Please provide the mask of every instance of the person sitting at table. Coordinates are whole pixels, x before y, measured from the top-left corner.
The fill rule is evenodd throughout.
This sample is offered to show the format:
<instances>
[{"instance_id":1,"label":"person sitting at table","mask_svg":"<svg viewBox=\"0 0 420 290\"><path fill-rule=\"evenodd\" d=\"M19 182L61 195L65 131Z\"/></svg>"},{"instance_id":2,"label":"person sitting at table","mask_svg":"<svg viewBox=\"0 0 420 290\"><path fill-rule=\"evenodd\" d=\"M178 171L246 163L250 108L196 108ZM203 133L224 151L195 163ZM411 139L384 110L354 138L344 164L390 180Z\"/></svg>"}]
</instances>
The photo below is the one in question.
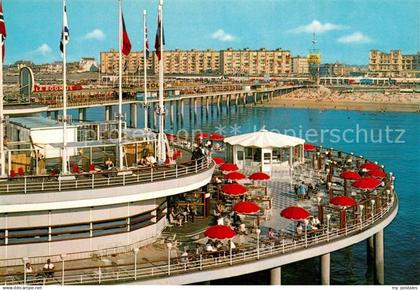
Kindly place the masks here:
<instances>
[{"instance_id":1,"label":"person sitting at table","mask_svg":"<svg viewBox=\"0 0 420 290\"><path fill-rule=\"evenodd\" d=\"M311 220L311 225L313 228L313 229L317 230L321 228L321 224L320 221L316 215L315 218L314 216Z\"/></svg>"},{"instance_id":2,"label":"person sitting at table","mask_svg":"<svg viewBox=\"0 0 420 290\"><path fill-rule=\"evenodd\" d=\"M170 224L176 224L180 226L182 226L182 218L181 216L181 220L177 219L177 216L173 207L171 207L169 214L169 220Z\"/></svg>"},{"instance_id":3,"label":"person sitting at table","mask_svg":"<svg viewBox=\"0 0 420 290\"><path fill-rule=\"evenodd\" d=\"M271 228L269 228L269 230L267 234L268 239L271 240L276 240L278 239L273 229Z\"/></svg>"},{"instance_id":4,"label":"person sitting at table","mask_svg":"<svg viewBox=\"0 0 420 290\"><path fill-rule=\"evenodd\" d=\"M205 247L205 251L208 253L215 252L217 251L213 246L211 243L212 242L208 242Z\"/></svg>"},{"instance_id":5,"label":"person sitting at table","mask_svg":"<svg viewBox=\"0 0 420 290\"><path fill-rule=\"evenodd\" d=\"M303 227L301 222L298 222L296 229L296 234L299 236L303 234Z\"/></svg>"},{"instance_id":6,"label":"person sitting at table","mask_svg":"<svg viewBox=\"0 0 420 290\"><path fill-rule=\"evenodd\" d=\"M151 155L150 152L146 158L146 165L149 166L154 167L157 162L155 158L152 154Z\"/></svg>"},{"instance_id":7,"label":"person sitting at table","mask_svg":"<svg viewBox=\"0 0 420 290\"><path fill-rule=\"evenodd\" d=\"M140 157L140 155L137 161L137 165L140 166L146 166L147 164L146 158L144 156Z\"/></svg>"},{"instance_id":8,"label":"person sitting at table","mask_svg":"<svg viewBox=\"0 0 420 290\"><path fill-rule=\"evenodd\" d=\"M49 258L48 260L47 258L47 263L45 264L43 268L43 273L44 271L45 276L50 278L54 277L54 265Z\"/></svg>"},{"instance_id":9,"label":"person sitting at table","mask_svg":"<svg viewBox=\"0 0 420 290\"><path fill-rule=\"evenodd\" d=\"M107 169L107 170L111 170L112 169L114 165L113 166L113 162L109 156L105 163L105 165Z\"/></svg>"},{"instance_id":10,"label":"person sitting at table","mask_svg":"<svg viewBox=\"0 0 420 290\"><path fill-rule=\"evenodd\" d=\"M238 228L238 233L241 234L247 235L248 234L246 226L244 223L241 223Z\"/></svg>"},{"instance_id":11,"label":"person sitting at table","mask_svg":"<svg viewBox=\"0 0 420 290\"><path fill-rule=\"evenodd\" d=\"M28 261L25 265L25 269L26 277L27 280L31 280L33 277L34 272L32 266Z\"/></svg>"}]
</instances>

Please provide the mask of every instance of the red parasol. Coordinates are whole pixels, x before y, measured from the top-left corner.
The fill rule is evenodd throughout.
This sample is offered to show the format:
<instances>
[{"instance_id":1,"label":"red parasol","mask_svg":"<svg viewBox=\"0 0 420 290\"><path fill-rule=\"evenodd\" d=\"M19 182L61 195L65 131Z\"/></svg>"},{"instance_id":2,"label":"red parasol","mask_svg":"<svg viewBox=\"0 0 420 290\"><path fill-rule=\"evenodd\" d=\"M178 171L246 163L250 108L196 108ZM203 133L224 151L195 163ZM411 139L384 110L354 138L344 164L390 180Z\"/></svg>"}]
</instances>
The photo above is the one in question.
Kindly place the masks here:
<instances>
[{"instance_id":1,"label":"red parasol","mask_svg":"<svg viewBox=\"0 0 420 290\"><path fill-rule=\"evenodd\" d=\"M168 133L166 133L166 138L167 136L168 141L174 141L176 139L175 135Z\"/></svg>"},{"instance_id":2,"label":"red parasol","mask_svg":"<svg viewBox=\"0 0 420 290\"><path fill-rule=\"evenodd\" d=\"M236 235L235 231L228 226L222 225L215 225L207 228L204 234L207 238L212 239L222 240L227 239L231 239Z\"/></svg>"},{"instance_id":3,"label":"red parasol","mask_svg":"<svg viewBox=\"0 0 420 290\"><path fill-rule=\"evenodd\" d=\"M247 188L242 185L235 183L231 183L233 184L229 184L223 185L222 190L225 194L233 196L239 196L244 194L247 192Z\"/></svg>"},{"instance_id":4,"label":"red parasol","mask_svg":"<svg viewBox=\"0 0 420 290\"><path fill-rule=\"evenodd\" d=\"M376 178L380 178L381 179L386 178L387 175L386 174L383 170L377 169L375 170L369 170L367 173L371 176Z\"/></svg>"},{"instance_id":5,"label":"red parasol","mask_svg":"<svg viewBox=\"0 0 420 290\"><path fill-rule=\"evenodd\" d=\"M196 139L207 139L208 138L208 134L206 133L199 133L196 135Z\"/></svg>"},{"instance_id":6,"label":"red parasol","mask_svg":"<svg viewBox=\"0 0 420 290\"><path fill-rule=\"evenodd\" d=\"M232 163L225 163L218 168L222 171L235 171L239 169L237 165Z\"/></svg>"},{"instance_id":7,"label":"red parasol","mask_svg":"<svg viewBox=\"0 0 420 290\"><path fill-rule=\"evenodd\" d=\"M308 211L301 207L295 206L290 206L281 211L280 215L285 218L292 220L301 220L305 219L310 215Z\"/></svg>"},{"instance_id":8,"label":"red parasol","mask_svg":"<svg viewBox=\"0 0 420 290\"><path fill-rule=\"evenodd\" d=\"M259 212L260 211L260 207L256 204L251 202L243 201L245 202L240 202L236 204L233 208L234 211L240 214L255 214Z\"/></svg>"},{"instance_id":9,"label":"red parasol","mask_svg":"<svg viewBox=\"0 0 420 290\"><path fill-rule=\"evenodd\" d=\"M355 180L361 179L361 177L357 172L349 170L345 171L340 174L340 177L344 179Z\"/></svg>"},{"instance_id":10,"label":"red parasol","mask_svg":"<svg viewBox=\"0 0 420 290\"><path fill-rule=\"evenodd\" d=\"M219 157L213 157L213 161L217 164L219 165L224 163L225 161L223 158Z\"/></svg>"},{"instance_id":11,"label":"red parasol","mask_svg":"<svg viewBox=\"0 0 420 290\"><path fill-rule=\"evenodd\" d=\"M210 135L209 138L210 140L217 141L222 141L224 140L224 136L220 134L216 133L214 133Z\"/></svg>"},{"instance_id":12,"label":"red parasol","mask_svg":"<svg viewBox=\"0 0 420 290\"><path fill-rule=\"evenodd\" d=\"M315 151L316 149L317 148L313 145L308 143L305 143L304 146L304 150L307 151Z\"/></svg>"},{"instance_id":13,"label":"red parasol","mask_svg":"<svg viewBox=\"0 0 420 290\"><path fill-rule=\"evenodd\" d=\"M381 181L375 178L371 177L367 177L358 180L352 183L352 186L365 190L372 190L379 186L381 183Z\"/></svg>"},{"instance_id":14,"label":"red parasol","mask_svg":"<svg viewBox=\"0 0 420 290\"><path fill-rule=\"evenodd\" d=\"M357 203L355 199L351 197L345 196L337 196L333 198L330 201L331 204L339 206L353 206L357 205Z\"/></svg>"},{"instance_id":15,"label":"red parasol","mask_svg":"<svg viewBox=\"0 0 420 290\"><path fill-rule=\"evenodd\" d=\"M239 172L231 172L227 174L223 177L226 179L233 180L241 180L246 178L247 177L243 174Z\"/></svg>"},{"instance_id":16,"label":"red parasol","mask_svg":"<svg viewBox=\"0 0 420 290\"><path fill-rule=\"evenodd\" d=\"M360 167L360 168L368 170L377 170L382 168L376 164L371 162L367 162L363 164Z\"/></svg>"},{"instance_id":17,"label":"red parasol","mask_svg":"<svg viewBox=\"0 0 420 290\"><path fill-rule=\"evenodd\" d=\"M270 176L267 174L263 172L256 172L252 174L248 177L248 178L252 180L266 180L270 179Z\"/></svg>"}]
</instances>

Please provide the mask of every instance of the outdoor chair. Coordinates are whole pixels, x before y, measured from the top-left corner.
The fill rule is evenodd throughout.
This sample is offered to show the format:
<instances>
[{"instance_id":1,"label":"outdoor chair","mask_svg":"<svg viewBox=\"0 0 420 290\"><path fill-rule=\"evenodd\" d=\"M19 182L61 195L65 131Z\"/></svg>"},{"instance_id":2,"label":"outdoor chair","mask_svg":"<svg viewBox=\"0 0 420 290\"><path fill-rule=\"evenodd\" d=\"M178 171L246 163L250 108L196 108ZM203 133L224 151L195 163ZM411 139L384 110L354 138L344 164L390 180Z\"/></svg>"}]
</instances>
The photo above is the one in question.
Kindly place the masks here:
<instances>
[{"instance_id":1,"label":"outdoor chair","mask_svg":"<svg viewBox=\"0 0 420 290\"><path fill-rule=\"evenodd\" d=\"M19 176L23 176L24 175L24 171L22 167L19 167L18 170L18 174Z\"/></svg>"}]
</instances>

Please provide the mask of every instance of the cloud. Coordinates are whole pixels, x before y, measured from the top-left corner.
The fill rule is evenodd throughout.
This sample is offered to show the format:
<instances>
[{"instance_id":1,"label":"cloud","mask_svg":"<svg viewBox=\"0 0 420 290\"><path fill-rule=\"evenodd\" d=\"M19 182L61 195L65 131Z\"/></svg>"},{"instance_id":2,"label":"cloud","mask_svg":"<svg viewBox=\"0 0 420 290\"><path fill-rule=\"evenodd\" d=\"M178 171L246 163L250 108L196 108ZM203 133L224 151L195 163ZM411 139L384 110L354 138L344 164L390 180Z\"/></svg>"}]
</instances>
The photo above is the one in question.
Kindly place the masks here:
<instances>
[{"instance_id":1,"label":"cloud","mask_svg":"<svg viewBox=\"0 0 420 290\"><path fill-rule=\"evenodd\" d=\"M338 42L343 43L368 43L372 42L372 39L368 36L360 32L354 32L354 33L347 35L341 37L337 39Z\"/></svg>"},{"instance_id":2,"label":"cloud","mask_svg":"<svg viewBox=\"0 0 420 290\"><path fill-rule=\"evenodd\" d=\"M211 36L212 39L215 39L220 41L227 42L235 41L238 38L235 36L227 33L222 29L218 29L218 30L214 32Z\"/></svg>"},{"instance_id":3,"label":"cloud","mask_svg":"<svg viewBox=\"0 0 420 290\"><path fill-rule=\"evenodd\" d=\"M43 44L36 49L35 52L40 54L45 55L50 54L52 51L51 47L47 44L45 43Z\"/></svg>"},{"instance_id":4,"label":"cloud","mask_svg":"<svg viewBox=\"0 0 420 290\"><path fill-rule=\"evenodd\" d=\"M334 30L341 30L349 28L348 26L330 23L326 22L324 24L317 20L313 20L311 23L306 25L300 26L291 30L289 30L289 32L296 33L322 33Z\"/></svg>"},{"instance_id":5,"label":"cloud","mask_svg":"<svg viewBox=\"0 0 420 290\"><path fill-rule=\"evenodd\" d=\"M87 33L84 37L85 39L92 40L104 40L106 36L102 30L98 29L95 29L90 32Z\"/></svg>"}]
</instances>

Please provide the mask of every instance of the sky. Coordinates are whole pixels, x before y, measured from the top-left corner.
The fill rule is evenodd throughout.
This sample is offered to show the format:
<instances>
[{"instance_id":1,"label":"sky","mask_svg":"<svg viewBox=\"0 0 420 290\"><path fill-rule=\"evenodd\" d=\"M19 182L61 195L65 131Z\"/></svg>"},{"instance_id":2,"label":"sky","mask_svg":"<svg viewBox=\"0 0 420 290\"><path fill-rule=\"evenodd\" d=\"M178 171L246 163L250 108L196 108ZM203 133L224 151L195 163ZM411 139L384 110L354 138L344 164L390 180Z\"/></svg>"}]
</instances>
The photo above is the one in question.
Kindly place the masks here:
<instances>
[{"instance_id":1,"label":"sky","mask_svg":"<svg viewBox=\"0 0 420 290\"><path fill-rule=\"evenodd\" d=\"M312 46L311 40L315 31L323 62L338 62L350 64L367 64L369 49L377 49L387 51L394 49L401 49L403 53L416 53L420 46L420 1L416 0L339 0L333 1L317 0L164 0L165 49L205 49L210 48L219 50L231 47L237 49L247 48L254 49L264 48L271 49L281 48L291 50L292 55L306 55ZM50 62L61 59L59 44L62 21L62 0L2 0L7 33L5 63L9 64L22 59L40 63ZM118 0L67 0L67 8L70 38L67 48L68 61L73 61L85 56L92 56L99 60L99 52L118 47ZM157 8L158 0L122 0L125 22L134 50L141 50L143 38L143 9L147 10L148 16L149 46L153 48L157 22Z\"/></svg>"}]
</instances>

